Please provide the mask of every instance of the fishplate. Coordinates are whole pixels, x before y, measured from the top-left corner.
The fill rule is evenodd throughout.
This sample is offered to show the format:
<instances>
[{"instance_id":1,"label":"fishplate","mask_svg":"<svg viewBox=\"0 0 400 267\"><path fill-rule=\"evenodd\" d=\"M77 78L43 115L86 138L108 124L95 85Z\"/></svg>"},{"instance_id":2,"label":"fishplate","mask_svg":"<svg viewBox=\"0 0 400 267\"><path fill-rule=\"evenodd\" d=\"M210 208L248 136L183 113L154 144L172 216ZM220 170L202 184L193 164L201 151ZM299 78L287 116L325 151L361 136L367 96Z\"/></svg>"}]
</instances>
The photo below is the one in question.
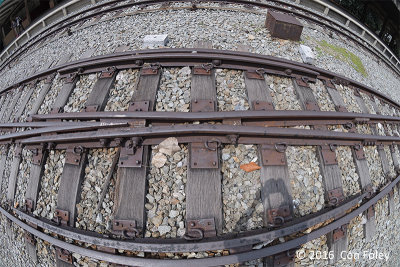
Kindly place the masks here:
<instances>
[{"instance_id":1,"label":"fishplate","mask_svg":"<svg viewBox=\"0 0 400 267\"><path fill-rule=\"evenodd\" d=\"M100 78L111 78L114 74L116 71L116 67L114 66L110 67L108 67L104 70L101 73Z\"/></svg>"},{"instance_id":2,"label":"fishplate","mask_svg":"<svg viewBox=\"0 0 400 267\"><path fill-rule=\"evenodd\" d=\"M67 148L66 152L66 156L65 163L67 163L73 165L78 165L80 164L82 159L82 155L84 151L84 148L80 146L76 146L78 147L73 147Z\"/></svg>"},{"instance_id":3,"label":"fishplate","mask_svg":"<svg viewBox=\"0 0 400 267\"><path fill-rule=\"evenodd\" d=\"M212 100L192 100L191 103L191 111L194 112L211 112L215 110L215 102Z\"/></svg>"},{"instance_id":4,"label":"fishplate","mask_svg":"<svg viewBox=\"0 0 400 267\"><path fill-rule=\"evenodd\" d=\"M285 152L287 147L287 143L278 143L274 145L262 145L261 148L261 152L262 164L265 166L282 166L286 165L286 159Z\"/></svg>"},{"instance_id":5,"label":"fishplate","mask_svg":"<svg viewBox=\"0 0 400 267\"><path fill-rule=\"evenodd\" d=\"M206 63L208 64L203 64L199 66L194 66L193 69L193 74L198 75L211 75L213 67L214 67L212 63Z\"/></svg>"},{"instance_id":6,"label":"fishplate","mask_svg":"<svg viewBox=\"0 0 400 267\"><path fill-rule=\"evenodd\" d=\"M34 204L32 199L27 198L26 200L25 198L25 209L27 213L32 213L33 211L33 204Z\"/></svg>"},{"instance_id":7,"label":"fishplate","mask_svg":"<svg viewBox=\"0 0 400 267\"><path fill-rule=\"evenodd\" d=\"M62 210L60 209L56 209L55 211L54 218L55 222L59 225L63 225L67 226L69 221L69 211Z\"/></svg>"},{"instance_id":8,"label":"fishplate","mask_svg":"<svg viewBox=\"0 0 400 267\"><path fill-rule=\"evenodd\" d=\"M118 167L132 167L141 168L142 166L143 156L143 152L142 139L139 137L134 137L129 140L126 141L124 147L121 148L121 150Z\"/></svg>"},{"instance_id":9,"label":"fishplate","mask_svg":"<svg viewBox=\"0 0 400 267\"><path fill-rule=\"evenodd\" d=\"M267 111L274 110L273 104L270 102L265 101L261 101L255 100L257 101L253 101L253 109L256 111Z\"/></svg>"},{"instance_id":10,"label":"fishplate","mask_svg":"<svg viewBox=\"0 0 400 267\"><path fill-rule=\"evenodd\" d=\"M190 164L191 168L219 168L218 149L221 145L220 141L215 139L211 139L203 143L191 143L190 150Z\"/></svg>"},{"instance_id":11,"label":"fishplate","mask_svg":"<svg viewBox=\"0 0 400 267\"><path fill-rule=\"evenodd\" d=\"M336 241L343 238L344 237L345 237L347 229L347 224L345 224L340 227L334 230L333 231L333 242L337 242Z\"/></svg>"},{"instance_id":12,"label":"fishplate","mask_svg":"<svg viewBox=\"0 0 400 267\"><path fill-rule=\"evenodd\" d=\"M26 231L25 234L25 238L26 242L27 242L32 245L34 246L36 245L36 241L33 235L30 233Z\"/></svg>"},{"instance_id":13,"label":"fishplate","mask_svg":"<svg viewBox=\"0 0 400 267\"><path fill-rule=\"evenodd\" d=\"M335 150L337 146L333 144L328 144L330 145L321 145L321 154L325 165L334 165L338 164L337 162Z\"/></svg>"},{"instance_id":14,"label":"fishplate","mask_svg":"<svg viewBox=\"0 0 400 267\"><path fill-rule=\"evenodd\" d=\"M73 263L72 254L72 253L67 250L62 248L56 247L56 253L57 259L58 259L64 262L71 264Z\"/></svg>"},{"instance_id":15,"label":"fishplate","mask_svg":"<svg viewBox=\"0 0 400 267\"><path fill-rule=\"evenodd\" d=\"M112 233L115 235L127 238L133 238L138 237L140 233L138 229L136 227L136 221L134 220L113 220L112 227Z\"/></svg>"},{"instance_id":16,"label":"fishplate","mask_svg":"<svg viewBox=\"0 0 400 267\"><path fill-rule=\"evenodd\" d=\"M269 226L275 227L283 225L286 222L292 220L291 212L290 211L290 207L287 205L277 208L273 209L268 209L267 212L267 219Z\"/></svg>"},{"instance_id":17,"label":"fishplate","mask_svg":"<svg viewBox=\"0 0 400 267\"><path fill-rule=\"evenodd\" d=\"M99 108L99 105L88 105L90 106L85 106L84 111L85 112L97 112Z\"/></svg>"},{"instance_id":18,"label":"fishplate","mask_svg":"<svg viewBox=\"0 0 400 267\"><path fill-rule=\"evenodd\" d=\"M214 218L209 219L188 220L186 226L187 224L187 231L184 237L187 240L200 240L204 238L212 237L216 236L216 230Z\"/></svg>"},{"instance_id":19,"label":"fishplate","mask_svg":"<svg viewBox=\"0 0 400 267\"><path fill-rule=\"evenodd\" d=\"M340 187L330 190L329 189L327 193L328 197L328 204L331 206L335 206L339 204L344 200L343 189Z\"/></svg>"}]
</instances>

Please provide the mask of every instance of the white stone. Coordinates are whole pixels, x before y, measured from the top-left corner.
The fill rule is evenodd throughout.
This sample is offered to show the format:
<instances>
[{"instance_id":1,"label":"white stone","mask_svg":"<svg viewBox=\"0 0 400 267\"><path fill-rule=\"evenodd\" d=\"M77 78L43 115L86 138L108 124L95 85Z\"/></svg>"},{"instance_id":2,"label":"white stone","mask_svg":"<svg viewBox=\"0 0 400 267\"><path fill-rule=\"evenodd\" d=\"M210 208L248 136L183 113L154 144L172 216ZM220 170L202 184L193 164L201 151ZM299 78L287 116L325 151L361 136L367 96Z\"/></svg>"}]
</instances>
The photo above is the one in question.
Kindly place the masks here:
<instances>
[{"instance_id":1,"label":"white stone","mask_svg":"<svg viewBox=\"0 0 400 267\"><path fill-rule=\"evenodd\" d=\"M171 231L171 227L170 226L160 225L162 226L158 226L158 230L160 233L160 235L165 235L167 233Z\"/></svg>"},{"instance_id":2,"label":"white stone","mask_svg":"<svg viewBox=\"0 0 400 267\"><path fill-rule=\"evenodd\" d=\"M299 51L302 59L304 63L309 64L314 64L314 60L315 58L314 54L311 49L310 47L304 45L300 45L299 47Z\"/></svg>"},{"instance_id":3,"label":"white stone","mask_svg":"<svg viewBox=\"0 0 400 267\"><path fill-rule=\"evenodd\" d=\"M146 35L143 40L143 46L146 47L165 46L168 42L168 36L167 34L163 34L161 35Z\"/></svg>"}]
</instances>

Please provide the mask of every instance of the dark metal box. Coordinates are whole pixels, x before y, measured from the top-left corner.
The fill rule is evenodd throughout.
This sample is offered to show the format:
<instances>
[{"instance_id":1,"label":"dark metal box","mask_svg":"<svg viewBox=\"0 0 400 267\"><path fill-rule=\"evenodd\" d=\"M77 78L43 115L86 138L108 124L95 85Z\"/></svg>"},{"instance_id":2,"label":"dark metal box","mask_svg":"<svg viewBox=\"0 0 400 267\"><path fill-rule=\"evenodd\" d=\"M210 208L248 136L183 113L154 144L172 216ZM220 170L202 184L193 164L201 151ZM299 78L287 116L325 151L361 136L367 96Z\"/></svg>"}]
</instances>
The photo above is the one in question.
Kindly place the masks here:
<instances>
[{"instance_id":1,"label":"dark metal box","mask_svg":"<svg viewBox=\"0 0 400 267\"><path fill-rule=\"evenodd\" d=\"M271 32L271 36L283 39L287 39L297 41L299 41L303 29L303 25L294 17L290 15L275 12L271 11L268 11L266 20L265 24L266 28Z\"/></svg>"}]
</instances>

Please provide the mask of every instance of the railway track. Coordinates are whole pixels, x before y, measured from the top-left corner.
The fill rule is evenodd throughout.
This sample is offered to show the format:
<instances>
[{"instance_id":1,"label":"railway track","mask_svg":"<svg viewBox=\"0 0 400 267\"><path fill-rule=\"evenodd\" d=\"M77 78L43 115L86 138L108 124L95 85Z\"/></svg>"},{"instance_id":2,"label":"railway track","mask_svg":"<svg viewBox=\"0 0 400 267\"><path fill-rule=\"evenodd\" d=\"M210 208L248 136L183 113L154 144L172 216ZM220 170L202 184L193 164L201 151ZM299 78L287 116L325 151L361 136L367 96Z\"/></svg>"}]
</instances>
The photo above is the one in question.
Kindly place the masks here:
<instances>
[{"instance_id":1,"label":"railway track","mask_svg":"<svg viewBox=\"0 0 400 267\"><path fill-rule=\"evenodd\" d=\"M0 115L1 144L0 172L2 179L2 212L5 232L23 233L25 245L21 250L30 262L42 261L42 247L48 247L50 258L59 266L68 266L75 262L82 264L82 257L118 264L136 266L213 266L263 260L275 266L292 265L298 248L310 241L326 236L332 264L339 259L340 252L347 249L351 230L361 223L353 222L363 214L363 239L369 242L376 236L376 216L373 209L387 204L389 216L396 213L399 200L399 105L388 97L347 78L319 68L278 58L247 53L209 49L209 44L203 42L193 49L164 49L124 52L89 58L63 64L25 78L2 91ZM240 86L225 84L219 78L237 74ZM230 199L231 195L240 196L248 209L240 210ZM240 98L230 103L223 91L237 91ZM175 106L161 101L169 96L180 95ZM135 77L136 83L122 81L123 74ZM236 178L240 178L244 189L237 191ZM355 172L353 181L348 180L347 170ZM302 164L310 164L310 173ZM172 86L167 82L171 80L177 83Z\"/></svg>"},{"instance_id":2,"label":"railway track","mask_svg":"<svg viewBox=\"0 0 400 267\"><path fill-rule=\"evenodd\" d=\"M147 7L158 6L162 3L160 10L174 9L173 5L176 3L193 3L189 9L201 9L206 7L198 6L198 4L209 3L217 3L223 6L231 4L241 5L251 12L253 7L278 11L294 15L298 17L327 28L337 33L344 35L348 39L356 43L385 62L395 73L399 74L399 62L395 55L372 33L368 30L362 28L358 22L354 21L346 15L342 18L346 20L345 24L338 22L343 19L334 20L335 16L342 16L339 11L326 7L323 15L317 12L302 7L298 5L277 0L273 1L273 4L256 1L248 1L244 0L236 1L215 1L203 0L199 1L183 0L172 1L162 0L151 0L147 1L131 1L127 3L121 4L117 1L112 1L98 4L85 10L76 12L69 17L60 20L33 37L29 36L28 40L22 44L16 43L13 51L1 64L1 70L11 62L21 56L30 49L44 45L49 38L56 37L72 33L71 28L76 26L78 31L84 25L91 25L101 22L103 17L107 14L111 13L115 14L109 18L105 18L108 20L126 15L123 11L136 6L146 12ZM330 9L334 18L327 16L325 12L329 12ZM318 2L318 6L324 3ZM353 26L349 27L350 22ZM356 31L360 30L361 34Z\"/></svg>"}]
</instances>

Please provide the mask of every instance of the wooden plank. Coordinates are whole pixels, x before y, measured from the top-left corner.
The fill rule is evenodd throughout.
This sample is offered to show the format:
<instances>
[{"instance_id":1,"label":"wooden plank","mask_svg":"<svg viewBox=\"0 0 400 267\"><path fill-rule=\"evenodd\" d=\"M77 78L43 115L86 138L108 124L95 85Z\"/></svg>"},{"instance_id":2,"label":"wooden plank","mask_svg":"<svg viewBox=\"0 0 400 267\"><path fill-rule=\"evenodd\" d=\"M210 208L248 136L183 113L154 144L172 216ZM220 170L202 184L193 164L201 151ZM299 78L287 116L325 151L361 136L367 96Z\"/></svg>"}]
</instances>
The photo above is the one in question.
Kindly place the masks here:
<instances>
[{"instance_id":1,"label":"wooden plank","mask_svg":"<svg viewBox=\"0 0 400 267\"><path fill-rule=\"evenodd\" d=\"M28 199L32 200L33 204L31 209L35 209L39 192L40 190L40 179L42 176L45 168L44 167L46 163L48 152L49 151L45 150L44 151L42 155L40 164L32 164L30 168L30 174L29 179L27 182L27 186L25 196L25 201ZM37 263L37 256L36 245L34 245L26 241L25 240L26 247L28 254L33 261Z\"/></svg>"},{"instance_id":2,"label":"wooden plank","mask_svg":"<svg viewBox=\"0 0 400 267\"><path fill-rule=\"evenodd\" d=\"M11 100L11 92L10 92L5 96L5 100L2 107L1 106L0 115L0 121L6 111L8 110L8 106Z\"/></svg>"},{"instance_id":3,"label":"wooden plank","mask_svg":"<svg viewBox=\"0 0 400 267\"><path fill-rule=\"evenodd\" d=\"M345 103L340 94L336 89L326 86L326 88L337 110L338 110L340 106L343 110L343 111L347 111L347 109Z\"/></svg>"},{"instance_id":4,"label":"wooden plank","mask_svg":"<svg viewBox=\"0 0 400 267\"><path fill-rule=\"evenodd\" d=\"M385 152L383 148L384 147L377 147L377 149L379 156L381 160L383 172L386 177L388 176L390 172L390 168L386 153ZM363 113L369 114L370 112L367 107L364 100L363 99L360 95L355 94L354 96L358 105ZM373 135L378 135L378 132L375 124L370 124L370 128L372 132ZM377 113L378 111L376 105L374 108Z\"/></svg>"},{"instance_id":5,"label":"wooden plank","mask_svg":"<svg viewBox=\"0 0 400 267\"><path fill-rule=\"evenodd\" d=\"M79 78L78 74L77 76L71 83L67 83L65 82L58 95L53 106L53 111L61 112L63 107L67 104L69 98L72 93Z\"/></svg>"},{"instance_id":6,"label":"wooden plank","mask_svg":"<svg viewBox=\"0 0 400 267\"><path fill-rule=\"evenodd\" d=\"M27 116L31 116L36 114L40 108L43 102L51 87L52 82L51 82L44 84L42 89L36 99L34 104L33 104L32 108L29 112L29 115Z\"/></svg>"},{"instance_id":7,"label":"wooden plank","mask_svg":"<svg viewBox=\"0 0 400 267\"><path fill-rule=\"evenodd\" d=\"M94 54L95 50L94 48L91 48L87 50L81 55L80 59L90 58L93 54Z\"/></svg>"},{"instance_id":8,"label":"wooden plank","mask_svg":"<svg viewBox=\"0 0 400 267\"><path fill-rule=\"evenodd\" d=\"M35 86L31 86L27 93L26 93L25 97L21 103L20 104L19 109L18 107L18 112L14 115L12 119L14 122L18 121L26 107L27 104L33 93L35 89Z\"/></svg>"},{"instance_id":9,"label":"wooden plank","mask_svg":"<svg viewBox=\"0 0 400 267\"><path fill-rule=\"evenodd\" d=\"M321 147L317 147L317 157L320 164L320 170L323 178L325 195L325 198L328 202L331 198L328 193L334 190L340 190L343 198L343 190L341 174L340 169L337 163L326 163L326 160L323 155L323 151ZM302 106L303 110L312 110L319 111L320 109L318 105L315 97L311 88L299 85L296 80L293 80L293 83L296 90L299 101ZM333 237L333 232L327 233L327 244L330 251L333 251L334 257L330 259L330 263L334 263L338 261L340 257L341 252L347 250L347 233L341 238L335 241ZM326 130L326 126L320 127ZM332 151L328 151L328 153L332 153ZM333 156L336 158L336 155Z\"/></svg>"},{"instance_id":10,"label":"wooden plank","mask_svg":"<svg viewBox=\"0 0 400 267\"><path fill-rule=\"evenodd\" d=\"M14 95L11 102L8 107L6 112L5 112L4 116L1 121L4 122L8 122L10 118L11 114L12 114L19 99L22 93L22 88L19 88L15 90L18 90Z\"/></svg>"},{"instance_id":11,"label":"wooden plank","mask_svg":"<svg viewBox=\"0 0 400 267\"><path fill-rule=\"evenodd\" d=\"M81 156L81 160L79 165L70 164L66 162L63 169L63 173L61 177L60 186L58 193L57 200L57 208L69 212L69 219L68 226L75 227L76 211L76 204L79 200L80 195L81 183L85 172L84 172L87 159L87 152L83 152ZM67 152L66 159L68 156Z\"/></svg>"},{"instance_id":12,"label":"wooden plank","mask_svg":"<svg viewBox=\"0 0 400 267\"><path fill-rule=\"evenodd\" d=\"M0 157L0 190L2 185L2 180L4 179L3 174L4 172L7 159L8 152L9 146L7 146L4 152L4 154L1 154Z\"/></svg>"},{"instance_id":13,"label":"wooden plank","mask_svg":"<svg viewBox=\"0 0 400 267\"><path fill-rule=\"evenodd\" d=\"M70 53L66 54L60 58L60 59L57 63L57 65L62 65L68 62L72 55L73 54Z\"/></svg>"},{"instance_id":14,"label":"wooden plank","mask_svg":"<svg viewBox=\"0 0 400 267\"><path fill-rule=\"evenodd\" d=\"M119 46L115 49L115 53L117 53L124 52L129 50L129 46L125 45L121 45Z\"/></svg>"},{"instance_id":15,"label":"wooden plank","mask_svg":"<svg viewBox=\"0 0 400 267\"><path fill-rule=\"evenodd\" d=\"M115 219L130 220L135 220L138 228L142 235L144 234L145 222L145 203L147 171L149 163L149 158L150 150L148 146L143 147L143 166L140 168L119 168L116 187L115 202L115 208L114 215ZM131 101L149 101L149 110L154 110L157 90L158 89L161 76L161 71L158 71L158 74L154 75L141 75L139 79L137 90L135 91Z\"/></svg>"},{"instance_id":16,"label":"wooden plank","mask_svg":"<svg viewBox=\"0 0 400 267\"><path fill-rule=\"evenodd\" d=\"M113 77L105 78L99 78L96 82L90 94L86 103L86 107L91 106L98 106L97 112L98 111L103 111L107 103L109 92L113 85L117 74L116 70L112 76Z\"/></svg>"},{"instance_id":17,"label":"wooden plank","mask_svg":"<svg viewBox=\"0 0 400 267\"><path fill-rule=\"evenodd\" d=\"M3 102L4 104L7 96L7 94L3 94L0 99L0 112L1 114L1 110L4 108L5 108L3 104Z\"/></svg>"},{"instance_id":18,"label":"wooden plank","mask_svg":"<svg viewBox=\"0 0 400 267\"><path fill-rule=\"evenodd\" d=\"M13 206L13 201L14 199L17 181L18 172L19 170L19 166L21 162L21 149L20 147L16 147L15 149L13 161L11 165L11 170L9 176L8 188L7 193L7 199Z\"/></svg>"},{"instance_id":19,"label":"wooden plank","mask_svg":"<svg viewBox=\"0 0 400 267\"><path fill-rule=\"evenodd\" d=\"M356 171L359 177L359 183L361 188L364 189L371 184L371 179L368 166L366 159L357 159L355 152L353 147L352 151L353 159L356 167ZM376 226L374 216L373 218L367 219L367 221L364 225L364 236L367 242L371 241L375 233ZM339 105L343 107L343 111L347 111L345 104L341 96L337 90L326 86L326 88L331 97L332 101L338 110ZM360 148L363 149L365 148Z\"/></svg>"},{"instance_id":20,"label":"wooden plank","mask_svg":"<svg viewBox=\"0 0 400 267\"><path fill-rule=\"evenodd\" d=\"M214 218L217 234L222 233L222 224L223 220L222 209L222 201L221 172L220 168L210 169L200 169L188 168L187 182L186 187L186 220L207 219ZM215 70L211 70L211 75L200 75L192 74L191 99L194 100L212 100L216 102L217 96L216 91L215 74ZM198 42L196 46L198 48L211 48L211 43L207 42ZM189 150L191 150L191 146L189 144Z\"/></svg>"}]
</instances>

